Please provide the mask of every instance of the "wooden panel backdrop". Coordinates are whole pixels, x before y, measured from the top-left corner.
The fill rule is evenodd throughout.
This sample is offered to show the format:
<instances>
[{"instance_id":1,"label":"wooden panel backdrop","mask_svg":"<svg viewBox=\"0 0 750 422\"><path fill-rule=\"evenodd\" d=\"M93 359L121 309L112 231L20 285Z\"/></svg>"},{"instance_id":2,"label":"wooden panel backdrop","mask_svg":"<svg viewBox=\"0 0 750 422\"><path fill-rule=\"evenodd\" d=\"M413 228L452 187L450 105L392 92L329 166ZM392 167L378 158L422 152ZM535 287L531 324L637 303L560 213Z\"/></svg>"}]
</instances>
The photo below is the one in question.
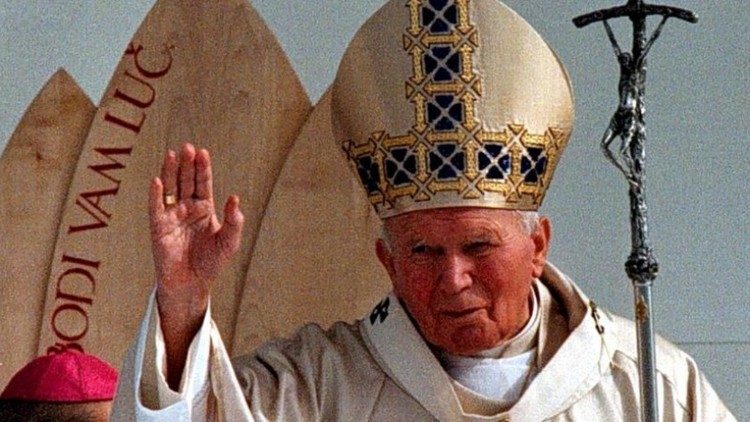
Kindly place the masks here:
<instances>
[{"instance_id":1,"label":"wooden panel backdrop","mask_svg":"<svg viewBox=\"0 0 750 422\"><path fill-rule=\"evenodd\" d=\"M5 341L0 350L0 388L4 387L15 372L36 356L42 312L52 256L60 220L60 214L81 149L95 111L95 106L71 77L62 68L52 76L28 108L7 145L0 160L0 335Z\"/></svg>"},{"instance_id":2,"label":"wooden panel backdrop","mask_svg":"<svg viewBox=\"0 0 750 422\"><path fill-rule=\"evenodd\" d=\"M387 274L376 259L374 243L379 234L380 222L365 197L339 146L333 140L330 112L330 91L322 97L297 139L277 183L264 217L248 272L232 353L247 353L271 337L289 335L297 327L311 320L325 326L337 320L352 320L363 316L389 289Z\"/></svg>"},{"instance_id":3,"label":"wooden panel backdrop","mask_svg":"<svg viewBox=\"0 0 750 422\"><path fill-rule=\"evenodd\" d=\"M249 222L238 257L223 274L213 297L214 316L227 341L231 342L236 308L261 216L285 157L311 109L309 100L277 41L257 13L243 0L188 1L158 0L127 47L104 94L84 146L65 205L51 267L38 353L53 347L78 345L118 366L133 337L154 282L147 216L147 194L150 178L158 173L163 153L169 148L176 149L187 139L211 150L215 165L215 191L219 205L233 192L243 197L242 208Z\"/></svg>"}]
</instances>

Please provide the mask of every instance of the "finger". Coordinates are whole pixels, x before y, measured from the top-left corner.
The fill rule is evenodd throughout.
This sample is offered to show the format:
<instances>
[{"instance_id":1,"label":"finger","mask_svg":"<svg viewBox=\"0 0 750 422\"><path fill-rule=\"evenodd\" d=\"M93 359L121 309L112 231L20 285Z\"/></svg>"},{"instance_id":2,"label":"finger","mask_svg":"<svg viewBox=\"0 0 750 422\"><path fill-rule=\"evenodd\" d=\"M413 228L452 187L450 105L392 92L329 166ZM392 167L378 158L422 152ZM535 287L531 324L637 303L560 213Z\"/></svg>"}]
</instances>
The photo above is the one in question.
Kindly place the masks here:
<instances>
[{"instance_id":1,"label":"finger","mask_svg":"<svg viewBox=\"0 0 750 422\"><path fill-rule=\"evenodd\" d=\"M239 197L232 195L228 199L225 205L224 212L224 220L222 225L217 234L218 243L221 249L221 255L227 258L234 254L239 249L241 241L242 231L244 223L244 216L239 208Z\"/></svg>"},{"instance_id":2,"label":"finger","mask_svg":"<svg viewBox=\"0 0 750 422\"><path fill-rule=\"evenodd\" d=\"M195 150L192 144L188 143L183 145L180 155L179 178L179 192L181 200L188 199L192 197L195 190Z\"/></svg>"},{"instance_id":3,"label":"finger","mask_svg":"<svg viewBox=\"0 0 750 422\"><path fill-rule=\"evenodd\" d=\"M176 154L174 151L170 150L165 154L161 172L161 180L163 188L163 193L170 195L177 195L177 178L178 166Z\"/></svg>"},{"instance_id":4,"label":"finger","mask_svg":"<svg viewBox=\"0 0 750 422\"><path fill-rule=\"evenodd\" d=\"M213 200L212 181L212 170L209 153L206 149L200 149L197 153L195 160L196 173L195 182L196 180L195 191L197 199Z\"/></svg>"},{"instance_id":5,"label":"finger","mask_svg":"<svg viewBox=\"0 0 750 422\"><path fill-rule=\"evenodd\" d=\"M157 177L152 179L149 192L149 213L151 221L154 222L159 215L163 214L165 209L163 199L163 193L164 191L162 181Z\"/></svg>"}]
</instances>

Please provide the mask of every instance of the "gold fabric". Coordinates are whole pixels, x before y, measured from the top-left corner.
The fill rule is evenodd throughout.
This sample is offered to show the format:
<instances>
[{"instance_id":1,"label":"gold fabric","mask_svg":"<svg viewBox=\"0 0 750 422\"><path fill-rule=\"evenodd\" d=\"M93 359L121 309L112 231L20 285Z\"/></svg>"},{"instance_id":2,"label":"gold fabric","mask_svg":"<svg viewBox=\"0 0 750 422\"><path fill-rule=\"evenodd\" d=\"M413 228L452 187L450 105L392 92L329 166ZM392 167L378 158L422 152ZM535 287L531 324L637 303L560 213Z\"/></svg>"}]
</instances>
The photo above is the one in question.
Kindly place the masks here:
<instances>
[{"instance_id":1,"label":"gold fabric","mask_svg":"<svg viewBox=\"0 0 750 422\"><path fill-rule=\"evenodd\" d=\"M573 98L569 78L555 54L530 25L514 12L496 0L466 0L444 1L422 0L391 0L372 16L354 37L343 58L333 86L332 119L336 138L342 145L370 200L381 218L421 209L467 206L533 210L540 206L573 127Z\"/></svg>"}]
</instances>

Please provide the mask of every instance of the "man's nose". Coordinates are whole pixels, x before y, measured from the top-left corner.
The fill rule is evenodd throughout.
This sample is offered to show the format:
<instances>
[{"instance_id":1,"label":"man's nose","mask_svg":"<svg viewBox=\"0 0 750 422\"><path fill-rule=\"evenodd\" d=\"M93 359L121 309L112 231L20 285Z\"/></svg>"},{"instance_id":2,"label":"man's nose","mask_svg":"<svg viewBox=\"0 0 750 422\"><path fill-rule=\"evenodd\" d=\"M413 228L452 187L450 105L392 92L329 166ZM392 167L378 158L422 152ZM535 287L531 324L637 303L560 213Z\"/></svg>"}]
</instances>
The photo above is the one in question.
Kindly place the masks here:
<instances>
[{"instance_id":1,"label":"man's nose","mask_svg":"<svg viewBox=\"0 0 750 422\"><path fill-rule=\"evenodd\" d=\"M457 293L471 286L472 282L472 275L473 265L470 259L460 254L449 254L445 256L443 269L441 274L440 287L447 293Z\"/></svg>"}]
</instances>

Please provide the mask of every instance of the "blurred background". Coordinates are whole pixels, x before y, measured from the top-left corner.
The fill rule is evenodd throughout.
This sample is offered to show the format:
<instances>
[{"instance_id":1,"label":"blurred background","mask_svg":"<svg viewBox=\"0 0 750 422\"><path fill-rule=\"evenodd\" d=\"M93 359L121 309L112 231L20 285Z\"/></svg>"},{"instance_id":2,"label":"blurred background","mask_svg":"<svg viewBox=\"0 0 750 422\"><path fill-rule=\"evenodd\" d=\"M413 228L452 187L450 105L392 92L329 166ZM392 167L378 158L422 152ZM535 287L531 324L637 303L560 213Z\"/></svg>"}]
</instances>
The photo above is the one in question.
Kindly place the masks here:
<instances>
[{"instance_id":1,"label":"blurred background","mask_svg":"<svg viewBox=\"0 0 750 422\"><path fill-rule=\"evenodd\" d=\"M750 168L750 91L750 3L740 0L715 2L671 0L668 4L693 10L700 18L698 25L670 19L649 57L647 93L647 194L651 240L662 268L653 290L656 331L692 354L738 420L750 420L750 404L745 398L750 389L750 299L749 216L744 212L750 203L750 190L747 175ZM542 209L555 223L551 261L578 282L585 292L601 306L632 319L632 293L623 266L630 249L627 185L621 175L600 155L599 141L617 105L618 66L601 24L577 30L570 21L575 16L625 1L579 0L562 2L509 0L505 2L533 25L560 56L572 78L576 96L576 128ZM26 108L56 68L64 67L97 104L127 43L155 1L104 2L92 0L3 0L0 4L0 146L1 152ZM255 0L251 2L277 36L314 104L333 80L339 59L355 31L384 0ZM630 46L629 20L623 19L613 24L623 47Z\"/></svg>"}]
</instances>

